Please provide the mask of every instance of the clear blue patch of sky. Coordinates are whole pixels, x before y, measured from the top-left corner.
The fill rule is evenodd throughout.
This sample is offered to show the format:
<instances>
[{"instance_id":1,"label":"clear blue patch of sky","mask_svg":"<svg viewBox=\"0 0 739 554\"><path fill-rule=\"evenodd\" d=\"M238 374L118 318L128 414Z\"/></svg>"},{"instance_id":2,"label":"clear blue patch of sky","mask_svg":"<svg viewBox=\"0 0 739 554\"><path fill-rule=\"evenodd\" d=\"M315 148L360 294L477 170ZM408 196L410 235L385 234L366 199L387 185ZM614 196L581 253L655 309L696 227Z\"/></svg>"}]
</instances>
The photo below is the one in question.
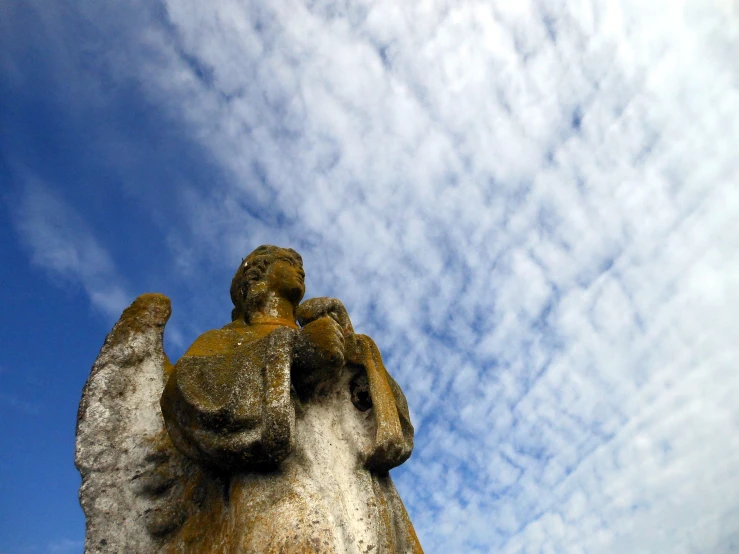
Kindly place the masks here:
<instances>
[{"instance_id":1,"label":"clear blue patch of sky","mask_svg":"<svg viewBox=\"0 0 739 554\"><path fill-rule=\"evenodd\" d=\"M12 221L27 178L37 179L80 213L101 244L114 245L113 260L133 295L152 290L172 295L179 318L184 319L182 306L187 304L188 288L185 284L173 290L172 261L166 254L167 225L178 221L182 209L178 191L183 184L202 185L220 177L205 152L182 137L186 134L146 101L137 84L124 78L113 82L94 61L79 62L85 58L86 36L73 36L86 28L75 21L60 25L66 47L78 49L59 53L47 38L32 7L12 6L16 24L26 26L20 43L8 44L3 56L12 56L22 78L0 78L0 264L3 324L0 328L0 416L3 422L0 438L0 552L40 552L55 542L81 539L84 535L84 518L76 497L80 478L73 464L76 413L81 391L92 364L113 322L92 307L82 287L29 263L29 253L22 248ZM230 283L231 273L203 267L205 281L215 272L219 281ZM171 343L167 350L173 359L181 353ZM98 88L84 93L86 83ZM187 228L170 230L185 235ZM61 72L64 67L73 69L69 75ZM148 203L140 202L143 189ZM63 58L76 60L66 66Z\"/></svg>"}]
</instances>

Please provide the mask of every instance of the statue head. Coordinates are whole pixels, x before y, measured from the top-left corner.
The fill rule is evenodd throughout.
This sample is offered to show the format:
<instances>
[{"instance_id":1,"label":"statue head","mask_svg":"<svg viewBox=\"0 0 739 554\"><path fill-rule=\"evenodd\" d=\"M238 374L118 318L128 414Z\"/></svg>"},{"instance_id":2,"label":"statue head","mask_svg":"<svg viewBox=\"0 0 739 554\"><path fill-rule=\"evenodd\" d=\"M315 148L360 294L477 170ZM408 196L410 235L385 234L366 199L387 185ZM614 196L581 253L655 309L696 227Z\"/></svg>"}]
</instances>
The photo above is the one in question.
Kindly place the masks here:
<instances>
[{"instance_id":1,"label":"statue head","mask_svg":"<svg viewBox=\"0 0 739 554\"><path fill-rule=\"evenodd\" d=\"M304 275L301 256L293 249L267 245L261 245L243 259L233 278L230 291L231 299L234 305L232 312L232 321L243 319L248 321L250 313L261 306L270 294L276 294L290 301L297 307L305 292L304 281Z\"/></svg>"}]
</instances>

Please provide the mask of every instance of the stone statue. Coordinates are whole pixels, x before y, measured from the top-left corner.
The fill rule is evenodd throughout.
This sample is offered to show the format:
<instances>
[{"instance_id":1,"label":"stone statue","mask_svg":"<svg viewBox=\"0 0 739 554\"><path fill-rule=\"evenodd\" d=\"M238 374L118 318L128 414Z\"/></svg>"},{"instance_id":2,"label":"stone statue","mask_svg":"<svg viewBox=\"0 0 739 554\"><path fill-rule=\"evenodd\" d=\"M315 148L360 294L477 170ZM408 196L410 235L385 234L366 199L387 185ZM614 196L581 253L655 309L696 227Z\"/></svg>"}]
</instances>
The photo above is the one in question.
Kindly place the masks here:
<instances>
[{"instance_id":1,"label":"stone statue","mask_svg":"<svg viewBox=\"0 0 739 554\"><path fill-rule=\"evenodd\" d=\"M160 294L141 295L125 312L109 334L87 381L78 413L76 464L82 475L80 498L87 520L85 552L138 553L423 553L388 471L407 460L413 448L413 431L404 394L384 367L379 350L371 338L355 333L343 304L334 298L316 298L300 304L305 292L302 259L295 250L261 245L242 262L231 283L232 323L201 335L174 366L167 359L162 342L164 327L170 315L170 301Z\"/></svg>"}]
</instances>

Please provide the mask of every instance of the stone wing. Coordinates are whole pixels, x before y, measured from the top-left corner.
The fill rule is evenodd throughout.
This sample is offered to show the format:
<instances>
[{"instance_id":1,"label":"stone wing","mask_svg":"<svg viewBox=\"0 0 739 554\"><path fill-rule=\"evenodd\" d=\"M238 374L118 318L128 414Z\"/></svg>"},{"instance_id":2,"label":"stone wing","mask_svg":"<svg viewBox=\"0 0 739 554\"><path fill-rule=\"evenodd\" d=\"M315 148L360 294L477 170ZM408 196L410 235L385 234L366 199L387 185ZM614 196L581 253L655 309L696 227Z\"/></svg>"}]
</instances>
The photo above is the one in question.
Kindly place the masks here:
<instances>
[{"instance_id":1,"label":"stone wing","mask_svg":"<svg viewBox=\"0 0 739 554\"><path fill-rule=\"evenodd\" d=\"M124 312L107 337L84 388L78 412L75 463L81 474L80 500L87 521L85 553L155 552L161 547L164 536L179 527L187 516L187 510L173 510L172 501L164 502L182 473L187 471L187 461L175 451L165 431L159 403L166 375L171 365L163 349L163 331L171 312L169 298L159 294L146 294L139 297Z\"/></svg>"}]
</instances>

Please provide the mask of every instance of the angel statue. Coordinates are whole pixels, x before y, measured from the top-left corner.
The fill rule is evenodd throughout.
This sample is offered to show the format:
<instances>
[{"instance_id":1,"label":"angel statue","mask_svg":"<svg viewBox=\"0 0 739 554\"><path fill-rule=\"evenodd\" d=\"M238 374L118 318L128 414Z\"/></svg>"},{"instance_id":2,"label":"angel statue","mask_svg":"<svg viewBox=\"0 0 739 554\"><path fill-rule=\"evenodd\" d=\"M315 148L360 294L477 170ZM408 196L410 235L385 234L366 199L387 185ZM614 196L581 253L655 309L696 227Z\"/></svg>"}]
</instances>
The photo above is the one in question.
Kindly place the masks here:
<instances>
[{"instance_id":1,"label":"angel statue","mask_svg":"<svg viewBox=\"0 0 739 554\"><path fill-rule=\"evenodd\" d=\"M80 500L87 519L85 553L227 553L231 554L324 553L422 553L421 546L388 471L409 459L413 446L413 431L404 394L385 368L377 345L367 336L355 333L343 304L334 298L316 298L300 304L305 292L302 258L295 250L266 245L258 247L242 261L231 283L232 322L202 334L173 366L163 350L164 327L171 312L169 298L158 294L142 294L126 309L106 339L85 386L78 414L75 463L82 476Z\"/></svg>"}]
</instances>

